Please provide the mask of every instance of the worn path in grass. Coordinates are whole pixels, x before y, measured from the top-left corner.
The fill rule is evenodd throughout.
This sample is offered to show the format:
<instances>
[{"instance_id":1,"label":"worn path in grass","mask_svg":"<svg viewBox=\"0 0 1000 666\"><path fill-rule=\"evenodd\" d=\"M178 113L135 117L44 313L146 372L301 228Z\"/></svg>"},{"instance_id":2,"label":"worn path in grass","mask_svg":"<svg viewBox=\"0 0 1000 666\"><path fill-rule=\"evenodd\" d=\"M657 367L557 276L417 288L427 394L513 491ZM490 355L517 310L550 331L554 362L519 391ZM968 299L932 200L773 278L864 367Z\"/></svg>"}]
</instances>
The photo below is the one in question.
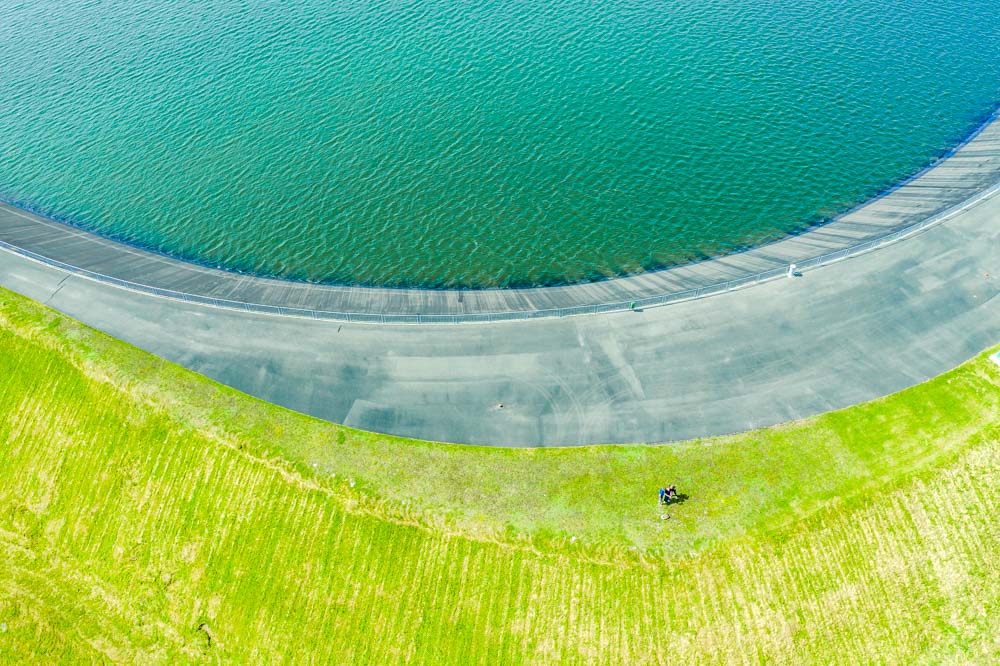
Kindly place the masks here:
<instances>
[{"instance_id":1,"label":"worn path in grass","mask_svg":"<svg viewBox=\"0 0 1000 666\"><path fill-rule=\"evenodd\" d=\"M872 403L746 435L666 447L620 446L549 450L438 445L360 432L289 412L246 396L100 334L12 293L0 290L0 659L22 663L109 661L125 663L666 663L995 663L1000 654L1000 537L995 485L1000 465L1000 369L984 355L936 379ZM654 488L668 478L690 497L661 521Z\"/></svg>"},{"instance_id":2,"label":"worn path in grass","mask_svg":"<svg viewBox=\"0 0 1000 666\"><path fill-rule=\"evenodd\" d=\"M705 299L639 312L520 322L450 326L380 326L344 324L234 312L150 297L75 277L0 251L0 285L25 294L128 342L256 396L296 410L363 429L443 441L512 445L569 445L599 442L657 442L737 432L843 407L899 390L952 368L1000 337L1000 196L992 197L953 219L905 241L804 275Z\"/></svg>"}]
</instances>

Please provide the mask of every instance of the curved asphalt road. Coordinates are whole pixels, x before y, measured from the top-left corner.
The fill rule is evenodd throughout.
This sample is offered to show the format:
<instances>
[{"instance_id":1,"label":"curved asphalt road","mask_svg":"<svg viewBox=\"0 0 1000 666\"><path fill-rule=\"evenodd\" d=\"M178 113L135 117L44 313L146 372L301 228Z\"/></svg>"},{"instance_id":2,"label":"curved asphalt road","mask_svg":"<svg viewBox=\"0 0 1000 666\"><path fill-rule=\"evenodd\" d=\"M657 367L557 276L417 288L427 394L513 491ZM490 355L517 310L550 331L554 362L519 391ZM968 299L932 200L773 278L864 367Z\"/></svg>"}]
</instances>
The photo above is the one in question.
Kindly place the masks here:
<instances>
[{"instance_id":1,"label":"curved asphalt road","mask_svg":"<svg viewBox=\"0 0 1000 666\"><path fill-rule=\"evenodd\" d=\"M100 330L261 398L353 427L426 439L496 445L545 446L613 442L661 442L747 430L854 404L905 388L954 367L1000 339L1000 195L993 195L945 222L892 246L813 270L796 279L784 279L712 297L644 311L490 324L398 326L362 325L245 313L157 298L80 278L5 251L0 253L0 284L45 303Z\"/></svg>"}]
</instances>

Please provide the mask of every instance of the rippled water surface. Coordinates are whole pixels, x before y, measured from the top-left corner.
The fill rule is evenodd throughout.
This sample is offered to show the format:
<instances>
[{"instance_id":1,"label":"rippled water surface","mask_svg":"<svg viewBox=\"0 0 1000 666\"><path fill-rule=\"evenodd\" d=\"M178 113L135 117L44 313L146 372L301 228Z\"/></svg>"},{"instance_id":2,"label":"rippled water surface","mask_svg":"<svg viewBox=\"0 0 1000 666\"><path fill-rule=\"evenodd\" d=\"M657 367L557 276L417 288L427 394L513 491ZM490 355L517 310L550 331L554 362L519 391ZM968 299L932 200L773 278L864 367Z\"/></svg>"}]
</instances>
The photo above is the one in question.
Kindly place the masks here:
<instances>
[{"instance_id":1,"label":"rippled water surface","mask_svg":"<svg viewBox=\"0 0 1000 666\"><path fill-rule=\"evenodd\" d=\"M647 269L730 251L776 238L833 214L918 169L967 134L1000 97L1000 5L994 0L503 0L330 1L0 0L0 196L24 202L110 236L206 263L300 279L394 285L502 286L577 281Z\"/></svg>"}]
</instances>

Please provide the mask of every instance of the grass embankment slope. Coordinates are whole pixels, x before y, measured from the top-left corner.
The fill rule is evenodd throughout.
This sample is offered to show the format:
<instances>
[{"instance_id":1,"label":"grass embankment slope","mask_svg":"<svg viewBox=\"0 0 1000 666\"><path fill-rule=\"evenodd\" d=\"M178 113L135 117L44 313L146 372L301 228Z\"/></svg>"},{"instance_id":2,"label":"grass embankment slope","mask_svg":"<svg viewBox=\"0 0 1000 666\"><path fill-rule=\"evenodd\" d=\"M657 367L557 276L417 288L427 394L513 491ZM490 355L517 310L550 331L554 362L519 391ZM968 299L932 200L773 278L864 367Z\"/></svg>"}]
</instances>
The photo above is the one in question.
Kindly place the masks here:
<instances>
[{"instance_id":1,"label":"grass embankment slope","mask_svg":"<svg viewBox=\"0 0 1000 666\"><path fill-rule=\"evenodd\" d=\"M1000 656L1000 514L996 500L1000 466L1000 370L984 356L921 386L870 404L750 434L664 447L600 447L566 450L506 450L437 445L353 431L259 402L102 335L19 296L0 293L0 661L269 662L419 661L435 663L602 662L811 662L996 661ZM661 521L654 490L672 480L690 497Z\"/></svg>"}]
</instances>

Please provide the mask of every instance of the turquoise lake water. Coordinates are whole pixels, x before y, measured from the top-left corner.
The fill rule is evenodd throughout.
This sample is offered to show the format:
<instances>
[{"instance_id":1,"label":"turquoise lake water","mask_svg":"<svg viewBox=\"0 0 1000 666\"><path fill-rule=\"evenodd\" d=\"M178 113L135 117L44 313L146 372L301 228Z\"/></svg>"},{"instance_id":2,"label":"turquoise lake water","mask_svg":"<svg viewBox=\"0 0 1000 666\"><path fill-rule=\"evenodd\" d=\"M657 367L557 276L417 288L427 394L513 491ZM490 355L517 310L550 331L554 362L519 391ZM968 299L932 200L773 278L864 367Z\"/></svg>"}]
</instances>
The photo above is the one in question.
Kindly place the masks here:
<instances>
[{"instance_id":1,"label":"turquoise lake water","mask_svg":"<svg viewBox=\"0 0 1000 666\"><path fill-rule=\"evenodd\" d=\"M303 0L299 2L0 0L0 194L109 236L203 263L297 279L364 284L479 287L564 283L630 273L738 250L807 227L876 193L921 167L968 134L1000 98L1000 4L993 0L557 0L545 3L516 0L354 2Z\"/></svg>"}]
</instances>

